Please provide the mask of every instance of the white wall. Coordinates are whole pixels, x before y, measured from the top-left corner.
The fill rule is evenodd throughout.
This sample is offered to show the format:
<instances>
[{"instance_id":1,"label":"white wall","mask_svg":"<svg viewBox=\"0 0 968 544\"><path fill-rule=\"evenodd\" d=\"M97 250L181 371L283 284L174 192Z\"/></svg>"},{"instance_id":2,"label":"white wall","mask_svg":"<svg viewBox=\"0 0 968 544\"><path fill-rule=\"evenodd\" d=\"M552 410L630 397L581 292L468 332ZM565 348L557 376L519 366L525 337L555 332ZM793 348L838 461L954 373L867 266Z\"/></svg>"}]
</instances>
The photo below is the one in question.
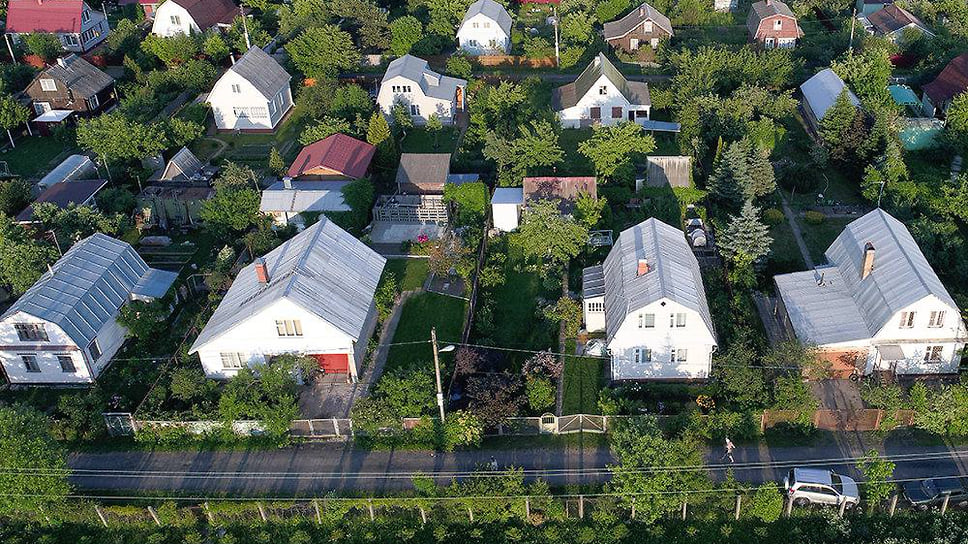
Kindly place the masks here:
<instances>
[{"instance_id":1,"label":"white wall","mask_svg":"<svg viewBox=\"0 0 968 544\"><path fill-rule=\"evenodd\" d=\"M647 119L651 106L631 104L611 82L608 78L602 75L585 96L582 97L574 107L564 109L558 112L559 121L563 128L580 128L583 119L588 123L592 123L590 111L591 107L601 107L601 118L596 121L604 125L614 125L628 120L628 110L643 110L647 113L646 117L640 118L636 117L636 122L641 123ZM618 107L622 107L622 116L618 118L612 118L612 107ZM605 86L608 94L600 94L600 86Z\"/></svg>"},{"instance_id":2,"label":"white wall","mask_svg":"<svg viewBox=\"0 0 968 544\"><path fill-rule=\"evenodd\" d=\"M201 31L190 14L181 6L174 2L163 2L157 9L152 27L152 33L156 35L167 37L173 36L179 34L188 34ZM171 17L178 17L178 24L173 23Z\"/></svg>"},{"instance_id":3,"label":"white wall","mask_svg":"<svg viewBox=\"0 0 968 544\"><path fill-rule=\"evenodd\" d=\"M492 206L493 227L503 232L509 232L519 227L520 210L521 204L505 203L494 203Z\"/></svg>"},{"instance_id":4,"label":"white wall","mask_svg":"<svg viewBox=\"0 0 968 544\"><path fill-rule=\"evenodd\" d=\"M459 47L468 54L472 55L505 54L510 48L510 37L504 31L497 22L484 15L479 13L462 24L457 33ZM493 39L495 46L490 45ZM473 28L476 23L477 28Z\"/></svg>"},{"instance_id":5,"label":"white wall","mask_svg":"<svg viewBox=\"0 0 968 544\"><path fill-rule=\"evenodd\" d=\"M715 338L698 312L683 306L669 299L662 299L635 311L630 312L608 345L612 358L612 378L616 380L627 379L703 379L708 377L711 369L711 360L715 345ZM652 350L652 363L634 364L634 348L647 348ZM655 315L655 328L647 329L637 327L639 313ZM686 327L670 327L670 314L686 313ZM671 362L671 351L675 349L687 349L687 356L684 362Z\"/></svg>"},{"instance_id":6,"label":"white wall","mask_svg":"<svg viewBox=\"0 0 968 544\"><path fill-rule=\"evenodd\" d=\"M217 128L223 130L273 130L293 104L291 90L288 85L281 89L273 98L275 109L270 108L269 101L253 86L245 79L233 71L229 70L218 80L209 95L208 101L211 105ZM234 108L263 108L266 116L258 117L237 117ZM240 92L236 93L232 91L232 85L239 85Z\"/></svg>"},{"instance_id":7,"label":"white wall","mask_svg":"<svg viewBox=\"0 0 968 544\"><path fill-rule=\"evenodd\" d=\"M873 338L873 345L898 345L905 354L905 360L898 363L896 369L899 374L916 374L953 373L957 372L960 359L959 351L964 345L964 341L955 341L966 336L965 325L961 320L959 310L946 304L936 297L929 296L897 312ZM941 363L926 363L924 358L927 346L939 345L943 346ZM931 311L945 311L943 326L935 328L928 327ZM911 328L900 328L902 312L915 312L914 322ZM880 356L876 354L876 350L872 350L872 363L887 370L889 362L880 360Z\"/></svg>"},{"instance_id":8,"label":"white wall","mask_svg":"<svg viewBox=\"0 0 968 544\"><path fill-rule=\"evenodd\" d=\"M238 324L232 329L203 346L198 352L206 377L226 380L236 374L237 370L227 370L222 368L221 353L244 353L250 367L265 362L265 355L277 355L286 353L303 354L344 353L349 354L351 375L355 376L357 371L353 362L357 358L354 349L354 340L317 316L286 299L280 299L273 304ZM276 319L300 319L303 337L280 337L276 334ZM360 340L361 349L365 350L367 337Z\"/></svg>"},{"instance_id":9,"label":"white wall","mask_svg":"<svg viewBox=\"0 0 968 544\"><path fill-rule=\"evenodd\" d=\"M392 108L395 103L402 103L408 107L412 104L417 104L420 110L420 115L412 116L413 122L418 125L426 124L427 120L431 114L436 113L443 124L452 124L455 106L453 97L446 100L438 99L424 95L418 83L400 76L382 82L377 98L377 102L381 110L389 119L392 124ZM410 85L411 93L394 93L391 87Z\"/></svg>"},{"instance_id":10,"label":"white wall","mask_svg":"<svg viewBox=\"0 0 968 544\"><path fill-rule=\"evenodd\" d=\"M84 355L62 329L56 325L33 317L21 311L0 322L0 342L4 348L0 350L0 361L9 380L16 384L76 384L91 383L93 379L84 360ZM44 343L36 342L21 342L14 327L14 323L44 323L49 342ZM71 354L76 369L76 373L66 373L62 371L56 355ZM34 355L41 370L39 373L27 372L20 356L22 354ZM42 347L46 349L25 349L31 347Z\"/></svg>"},{"instance_id":11,"label":"white wall","mask_svg":"<svg viewBox=\"0 0 968 544\"><path fill-rule=\"evenodd\" d=\"M589 311L589 304L594 303L604 303L604 296L597 297L590 297L583 300L583 314L586 332L595 332L604 331L606 327L605 313L604 311L596 312Z\"/></svg>"}]
</instances>

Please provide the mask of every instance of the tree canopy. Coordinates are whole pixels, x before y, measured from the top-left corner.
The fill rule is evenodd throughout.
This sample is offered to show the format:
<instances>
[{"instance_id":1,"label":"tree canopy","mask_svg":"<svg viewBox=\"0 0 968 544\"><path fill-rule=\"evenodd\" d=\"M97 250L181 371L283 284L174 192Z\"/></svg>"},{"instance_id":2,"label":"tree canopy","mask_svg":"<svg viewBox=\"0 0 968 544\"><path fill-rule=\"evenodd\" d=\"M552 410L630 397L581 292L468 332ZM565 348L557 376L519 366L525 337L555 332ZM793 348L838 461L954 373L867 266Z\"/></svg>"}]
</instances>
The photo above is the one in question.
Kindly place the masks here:
<instances>
[{"instance_id":1,"label":"tree canopy","mask_svg":"<svg viewBox=\"0 0 968 544\"><path fill-rule=\"evenodd\" d=\"M62 506L71 490L68 480L69 471L66 460L66 454L50 434L50 422L43 414L25 406L0 406L0 457L3 461L4 470L0 475L0 488L4 489L0 501L0 516L11 518L26 512L48 513Z\"/></svg>"},{"instance_id":2,"label":"tree canopy","mask_svg":"<svg viewBox=\"0 0 968 544\"><path fill-rule=\"evenodd\" d=\"M314 78L335 76L338 72L348 70L357 66L360 61L360 54L354 45L351 35L335 25L328 24L320 27L307 28L285 46L294 63L307 77Z\"/></svg>"},{"instance_id":3,"label":"tree canopy","mask_svg":"<svg viewBox=\"0 0 968 544\"><path fill-rule=\"evenodd\" d=\"M562 266L581 252L588 240L588 228L577 222L572 216L562 214L557 201L551 200L532 201L523 213L518 240L527 256L554 266Z\"/></svg>"},{"instance_id":4,"label":"tree canopy","mask_svg":"<svg viewBox=\"0 0 968 544\"><path fill-rule=\"evenodd\" d=\"M578 147L579 152L589 158L595 166L596 172L600 177L607 179L612 178L620 168L627 166L637 156L649 153L655 149L655 141L653 137L647 134L641 126L633 122L627 121L614 126L597 125L591 138L580 143Z\"/></svg>"}]
</instances>

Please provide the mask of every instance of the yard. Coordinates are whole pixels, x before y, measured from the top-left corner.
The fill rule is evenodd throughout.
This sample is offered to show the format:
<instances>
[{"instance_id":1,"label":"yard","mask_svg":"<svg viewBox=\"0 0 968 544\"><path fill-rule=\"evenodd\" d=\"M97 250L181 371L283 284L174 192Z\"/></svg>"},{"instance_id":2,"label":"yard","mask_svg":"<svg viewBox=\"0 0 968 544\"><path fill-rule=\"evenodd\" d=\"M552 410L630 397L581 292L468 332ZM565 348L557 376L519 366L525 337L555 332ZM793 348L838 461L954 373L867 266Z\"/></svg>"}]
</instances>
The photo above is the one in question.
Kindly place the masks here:
<instances>
[{"instance_id":1,"label":"yard","mask_svg":"<svg viewBox=\"0 0 968 544\"><path fill-rule=\"evenodd\" d=\"M398 283L398 292L417 290L422 287L429 273L429 261L426 259L388 259L384 271L384 276L392 273L395 277Z\"/></svg>"},{"instance_id":2,"label":"yard","mask_svg":"<svg viewBox=\"0 0 968 544\"><path fill-rule=\"evenodd\" d=\"M450 342L460 342L466 308L466 300L425 292L411 297L404 303L398 324L392 340L393 344L390 349L384 373L418 364L423 365L432 364L433 358L430 342L430 329L436 326L438 341L442 348ZM449 355L442 354L442 363L449 362ZM443 371L441 375L450 375ZM413 342L427 342L408 344Z\"/></svg>"},{"instance_id":3,"label":"yard","mask_svg":"<svg viewBox=\"0 0 968 544\"><path fill-rule=\"evenodd\" d=\"M57 165L49 164L62 153L65 155L73 150L73 144L66 144L59 139L54 137L27 136L18 140L16 148L12 149L8 148L0 153L0 161L6 162L9 172L14 175L25 178L39 177Z\"/></svg>"},{"instance_id":4,"label":"yard","mask_svg":"<svg viewBox=\"0 0 968 544\"><path fill-rule=\"evenodd\" d=\"M578 357L565 357L565 361L563 373L563 384L562 415L577 414L600 414L598 403L599 390L603 387L603 360L598 358Z\"/></svg>"},{"instance_id":5,"label":"yard","mask_svg":"<svg viewBox=\"0 0 968 544\"><path fill-rule=\"evenodd\" d=\"M791 228L785 217L782 222L770 227L770 235L773 239L768 264L768 272L767 276L772 277L773 275L803 270L805 265Z\"/></svg>"},{"instance_id":6,"label":"yard","mask_svg":"<svg viewBox=\"0 0 968 544\"><path fill-rule=\"evenodd\" d=\"M423 127L415 127L407 130L406 136L403 140L401 146L403 152L410 153L453 153L456 149L459 132L455 127L448 126L442 128L436 136L430 131Z\"/></svg>"},{"instance_id":7,"label":"yard","mask_svg":"<svg viewBox=\"0 0 968 544\"><path fill-rule=\"evenodd\" d=\"M801 227L803 238L812 258L817 265L825 261L824 253L829 246L834 240L843 230L847 224L857 218L826 218L823 222L818 225L813 225L809 224L801 217L797 219Z\"/></svg>"}]
</instances>

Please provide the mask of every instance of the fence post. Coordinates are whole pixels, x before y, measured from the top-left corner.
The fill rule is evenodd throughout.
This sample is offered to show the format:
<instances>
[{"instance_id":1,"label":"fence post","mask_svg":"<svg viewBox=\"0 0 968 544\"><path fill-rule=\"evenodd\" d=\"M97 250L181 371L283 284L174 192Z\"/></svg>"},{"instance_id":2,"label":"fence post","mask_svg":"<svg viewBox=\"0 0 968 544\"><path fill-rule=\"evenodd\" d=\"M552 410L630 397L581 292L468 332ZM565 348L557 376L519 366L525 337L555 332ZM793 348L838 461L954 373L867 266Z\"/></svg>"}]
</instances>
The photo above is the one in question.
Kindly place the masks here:
<instances>
[{"instance_id":1,"label":"fence post","mask_svg":"<svg viewBox=\"0 0 968 544\"><path fill-rule=\"evenodd\" d=\"M421 505L419 508L418 506L421 516L422 524L426 524L426 514L425 510Z\"/></svg>"},{"instance_id":2,"label":"fence post","mask_svg":"<svg viewBox=\"0 0 968 544\"><path fill-rule=\"evenodd\" d=\"M525 497L525 506L526 520L530 520L531 515L530 510L530 504L529 497Z\"/></svg>"},{"instance_id":3,"label":"fence post","mask_svg":"<svg viewBox=\"0 0 968 544\"><path fill-rule=\"evenodd\" d=\"M203 503L203 508L206 514L206 516L210 525L214 525L214 517L211 512L210 510L208 501L207 501Z\"/></svg>"},{"instance_id":4,"label":"fence post","mask_svg":"<svg viewBox=\"0 0 968 544\"><path fill-rule=\"evenodd\" d=\"M108 527L108 523L106 518L99 505L95 504L94 507L95 510L97 515L104 527Z\"/></svg>"},{"instance_id":5,"label":"fence post","mask_svg":"<svg viewBox=\"0 0 968 544\"><path fill-rule=\"evenodd\" d=\"M315 436L315 432L313 423L313 419L309 419L307 420L309 431L310 436Z\"/></svg>"},{"instance_id":6,"label":"fence post","mask_svg":"<svg viewBox=\"0 0 968 544\"><path fill-rule=\"evenodd\" d=\"M793 503L792 498L788 497L787 498L785 506L785 517L789 518L791 516L792 510L792 505Z\"/></svg>"},{"instance_id":7,"label":"fence post","mask_svg":"<svg viewBox=\"0 0 968 544\"><path fill-rule=\"evenodd\" d=\"M683 521L687 519L687 504L688 504L686 500L683 500L681 511L681 518Z\"/></svg>"},{"instance_id":8,"label":"fence post","mask_svg":"<svg viewBox=\"0 0 968 544\"><path fill-rule=\"evenodd\" d=\"M883 409L878 409L877 412L877 416L875 421L874 430L879 430L883 419L884 411Z\"/></svg>"},{"instance_id":9,"label":"fence post","mask_svg":"<svg viewBox=\"0 0 968 544\"><path fill-rule=\"evenodd\" d=\"M636 514L636 508L635 499L634 496L631 500L631 519L635 520Z\"/></svg>"},{"instance_id":10,"label":"fence post","mask_svg":"<svg viewBox=\"0 0 968 544\"><path fill-rule=\"evenodd\" d=\"M842 501L840 504L839 509L838 516L842 518L844 515L846 508L846 501Z\"/></svg>"},{"instance_id":11,"label":"fence post","mask_svg":"<svg viewBox=\"0 0 968 544\"><path fill-rule=\"evenodd\" d=\"M260 516L263 522L267 522L267 517L263 506L261 502L257 502L257 507L260 514Z\"/></svg>"},{"instance_id":12,"label":"fence post","mask_svg":"<svg viewBox=\"0 0 968 544\"><path fill-rule=\"evenodd\" d=\"M317 525L321 525L322 524L320 508L317 500L313 499L312 503L314 508Z\"/></svg>"},{"instance_id":13,"label":"fence post","mask_svg":"<svg viewBox=\"0 0 968 544\"><path fill-rule=\"evenodd\" d=\"M373 503L372 499L368 499L368 509L371 522L375 520L375 515L374 510Z\"/></svg>"},{"instance_id":14,"label":"fence post","mask_svg":"<svg viewBox=\"0 0 968 544\"><path fill-rule=\"evenodd\" d=\"M467 509L469 516L469 521L472 522L474 521L474 518L472 509L469 505L467 508Z\"/></svg>"},{"instance_id":15,"label":"fence post","mask_svg":"<svg viewBox=\"0 0 968 544\"><path fill-rule=\"evenodd\" d=\"M760 431L761 435L764 431L765 433L766 423L766 413L765 411L761 413L760 424Z\"/></svg>"},{"instance_id":16,"label":"fence post","mask_svg":"<svg viewBox=\"0 0 968 544\"><path fill-rule=\"evenodd\" d=\"M338 420L334 417L332 419L335 433L337 438L341 437L339 425Z\"/></svg>"},{"instance_id":17,"label":"fence post","mask_svg":"<svg viewBox=\"0 0 968 544\"><path fill-rule=\"evenodd\" d=\"M584 518L584 497L583 495L579 495L579 518L582 519Z\"/></svg>"},{"instance_id":18,"label":"fence post","mask_svg":"<svg viewBox=\"0 0 968 544\"><path fill-rule=\"evenodd\" d=\"M740 519L742 503L742 495L738 494L737 493L735 507L735 512L734 517L736 521Z\"/></svg>"},{"instance_id":19,"label":"fence post","mask_svg":"<svg viewBox=\"0 0 968 544\"><path fill-rule=\"evenodd\" d=\"M892 496L889 508L889 515L890 517L894 517L895 512L898 500L898 496L896 492Z\"/></svg>"},{"instance_id":20,"label":"fence post","mask_svg":"<svg viewBox=\"0 0 968 544\"><path fill-rule=\"evenodd\" d=\"M161 526L160 520L159 519L155 510L152 506L148 505L147 509L154 522L155 522L157 526Z\"/></svg>"},{"instance_id":21,"label":"fence post","mask_svg":"<svg viewBox=\"0 0 968 544\"><path fill-rule=\"evenodd\" d=\"M355 435L353 427L352 419L348 419L349 425L349 432L350 438L355 438Z\"/></svg>"},{"instance_id":22,"label":"fence post","mask_svg":"<svg viewBox=\"0 0 968 544\"><path fill-rule=\"evenodd\" d=\"M940 514L940 515L944 516L946 512L949 504L950 497L950 493L946 494L945 494L943 502L941 507Z\"/></svg>"}]
</instances>

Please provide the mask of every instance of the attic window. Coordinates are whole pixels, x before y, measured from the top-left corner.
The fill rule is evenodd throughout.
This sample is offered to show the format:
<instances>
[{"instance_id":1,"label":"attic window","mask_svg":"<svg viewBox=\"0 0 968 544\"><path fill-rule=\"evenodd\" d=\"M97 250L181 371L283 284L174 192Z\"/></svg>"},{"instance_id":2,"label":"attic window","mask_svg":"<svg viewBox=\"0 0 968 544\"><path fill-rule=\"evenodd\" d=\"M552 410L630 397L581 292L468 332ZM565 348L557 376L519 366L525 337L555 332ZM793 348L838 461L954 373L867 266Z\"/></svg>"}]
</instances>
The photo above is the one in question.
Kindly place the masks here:
<instances>
[{"instance_id":1,"label":"attic window","mask_svg":"<svg viewBox=\"0 0 968 544\"><path fill-rule=\"evenodd\" d=\"M643 32L649 33L653 31L653 25L652 21L645 21L643 24Z\"/></svg>"},{"instance_id":2,"label":"attic window","mask_svg":"<svg viewBox=\"0 0 968 544\"><path fill-rule=\"evenodd\" d=\"M774 30L781 30L782 28L782 20L780 19L776 19L774 22Z\"/></svg>"},{"instance_id":3,"label":"attic window","mask_svg":"<svg viewBox=\"0 0 968 544\"><path fill-rule=\"evenodd\" d=\"M241 91L240 84L232 84L231 87L232 92L237 94L241 93Z\"/></svg>"},{"instance_id":4,"label":"attic window","mask_svg":"<svg viewBox=\"0 0 968 544\"><path fill-rule=\"evenodd\" d=\"M599 94L602 95L607 95L608 93L608 89L606 85L601 85L599 88Z\"/></svg>"},{"instance_id":5,"label":"attic window","mask_svg":"<svg viewBox=\"0 0 968 544\"><path fill-rule=\"evenodd\" d=\"M57 89L55 80L51 79L40 79L41 90L49 92L55 92Z\"/></svg>"}]
</instances>

